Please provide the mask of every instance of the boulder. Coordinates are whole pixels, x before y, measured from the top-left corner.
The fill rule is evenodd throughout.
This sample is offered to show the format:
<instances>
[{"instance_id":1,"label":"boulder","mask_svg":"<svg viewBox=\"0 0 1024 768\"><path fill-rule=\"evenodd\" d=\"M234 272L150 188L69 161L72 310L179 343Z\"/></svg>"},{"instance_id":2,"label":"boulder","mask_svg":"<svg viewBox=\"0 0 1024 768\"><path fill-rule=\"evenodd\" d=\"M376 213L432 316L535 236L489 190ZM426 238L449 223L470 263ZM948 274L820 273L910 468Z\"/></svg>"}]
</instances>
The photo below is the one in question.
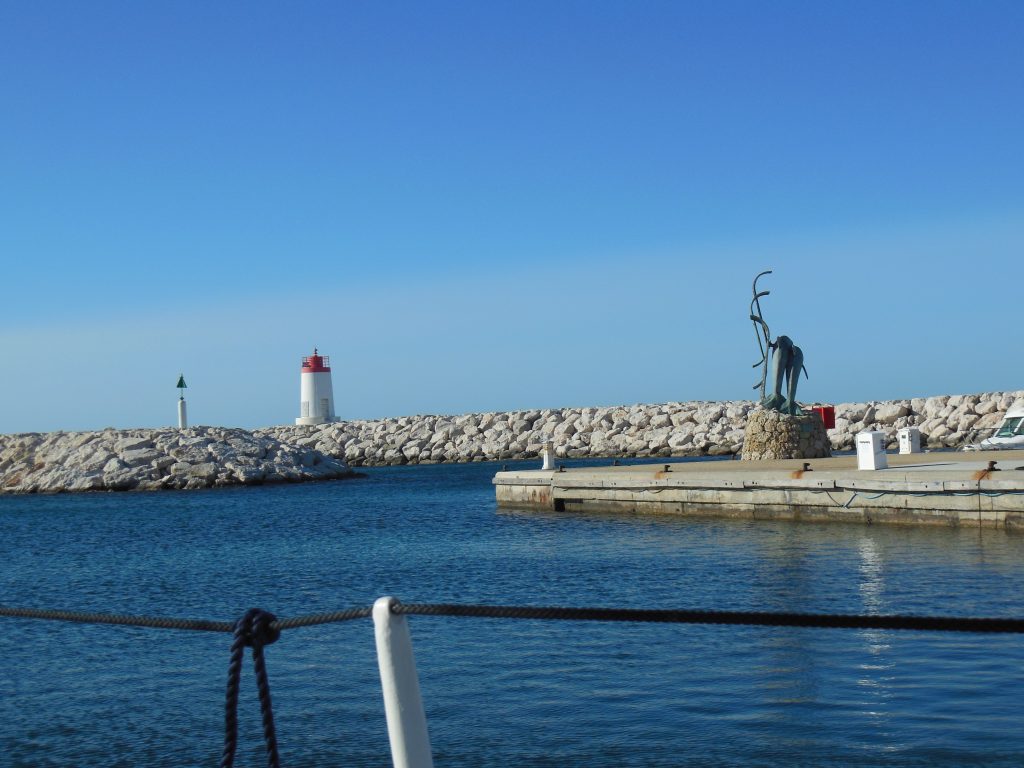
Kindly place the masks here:
<instances>
[{"instance_id":1,"label":"boulder","mask_svg":"<svg viewBox=\"0 0 1024 768\"><path fill-rule=\"evenodd\" d=\"M137 466L141 464L149 463L161 457L161 453L152 448L141 447L122 451L119 454L122 461L127 464L133 466Z\"/></svg>"},{"instance_id":2,"label":"boulder","mask_svg":"<svg viewBox=\"0 0 1024 768\"><path fill-rule=\"evenodd\" d=\"M908 405L901 403L881 403L874 412L874 423L888 426L894 424L899 418L907 416L910 412Z\"/></svg>"}]
</instances>

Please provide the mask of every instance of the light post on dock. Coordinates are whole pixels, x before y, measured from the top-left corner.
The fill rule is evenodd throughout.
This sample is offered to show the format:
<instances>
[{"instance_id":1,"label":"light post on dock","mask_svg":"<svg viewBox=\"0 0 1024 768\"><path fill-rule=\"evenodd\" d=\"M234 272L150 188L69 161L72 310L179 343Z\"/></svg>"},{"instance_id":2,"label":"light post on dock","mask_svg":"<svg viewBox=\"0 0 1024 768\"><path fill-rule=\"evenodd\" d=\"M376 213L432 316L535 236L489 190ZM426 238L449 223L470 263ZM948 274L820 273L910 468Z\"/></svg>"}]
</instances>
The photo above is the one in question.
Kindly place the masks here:
<instances>
[{"instance_id":1,"label":"light post on dock","mask_svg":"<svg viewBox=\"0 0 1024 768\"><path fill-rule=\"evenodd\" d=\"M551 438L546 438L542 450L542 470L555 470L555 454L554 443Z\"/></svg>"}]
</instances>

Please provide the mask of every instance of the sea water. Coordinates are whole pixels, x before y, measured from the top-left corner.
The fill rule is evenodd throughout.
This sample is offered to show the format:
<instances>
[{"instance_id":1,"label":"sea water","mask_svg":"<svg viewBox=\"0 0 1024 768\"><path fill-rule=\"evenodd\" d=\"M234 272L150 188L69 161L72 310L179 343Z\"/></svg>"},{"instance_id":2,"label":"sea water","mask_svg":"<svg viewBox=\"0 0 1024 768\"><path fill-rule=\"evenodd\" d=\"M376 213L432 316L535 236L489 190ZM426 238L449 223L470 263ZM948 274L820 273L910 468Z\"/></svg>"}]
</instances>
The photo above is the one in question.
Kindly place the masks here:
<instances>
[{"instance_id":1,"label":"sea water","mask_svg":"<svg viewBox=\"0 0 1024 768\"><path fill-rule=\"evenodd\" d=\"M179 492L0 497L0 605L232 620L256 605L283 617L368 605L381 595L422 602L1024 617L1024 537L999 530L871 526L498 511L490 481L499 464L373 468L361 479L300 485ZM414 617L409 618L437 766L929 765L1024 764L1024 637L941 633ZM221 752L229 635L0 618L0 764L11 766L216 766ZM289 630L266 652L283 766L389 766L390 762L371 621ZM250 661L243 668L238 765L266 765Z\"/></svg>"}]
</instances>

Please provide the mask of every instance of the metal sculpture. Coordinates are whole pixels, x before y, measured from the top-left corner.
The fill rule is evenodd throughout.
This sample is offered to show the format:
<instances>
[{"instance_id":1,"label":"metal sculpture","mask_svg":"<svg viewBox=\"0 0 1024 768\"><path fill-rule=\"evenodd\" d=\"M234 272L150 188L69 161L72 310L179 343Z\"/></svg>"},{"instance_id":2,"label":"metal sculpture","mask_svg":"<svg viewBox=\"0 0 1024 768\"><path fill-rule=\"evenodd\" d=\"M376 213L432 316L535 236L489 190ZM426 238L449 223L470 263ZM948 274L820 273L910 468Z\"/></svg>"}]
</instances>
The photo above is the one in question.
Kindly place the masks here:
<instances>
[{"instance_id":1,"label":"metal sculpture","mask_svg":"<svg viewBox=\"0 0 1024 768\"><path fill-rule=\"evenodd\" d=\"M768 270L758 274L753 281L753 298L750 308L750 318L754 324L754 328L762 358L753 367L762 366L762 380L753 387L760 390L760 404L765 408L793 415L802 415L803 411L796 402L797 383L801 369L807 378L807 372L803 362L803 353L788 336L783 335L772 341L769 327L763 318L759 300L770 294L770 291L758 291L757 283L760 278L773 272ZM772 394L766 397L765 389L768 375L769 352L771 352L771 369L774 388ZM785 394L783 394L783 379L785 379Z\"/></svg>"}]
</instances>

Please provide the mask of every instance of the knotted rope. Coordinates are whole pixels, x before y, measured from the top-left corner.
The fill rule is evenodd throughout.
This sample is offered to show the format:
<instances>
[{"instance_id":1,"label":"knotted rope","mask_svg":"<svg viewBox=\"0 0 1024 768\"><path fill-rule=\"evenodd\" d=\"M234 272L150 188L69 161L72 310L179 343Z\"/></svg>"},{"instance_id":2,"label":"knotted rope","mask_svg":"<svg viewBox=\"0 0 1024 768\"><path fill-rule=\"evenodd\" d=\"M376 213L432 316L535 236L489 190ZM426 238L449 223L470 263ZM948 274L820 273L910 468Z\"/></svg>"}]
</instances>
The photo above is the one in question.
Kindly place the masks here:
<instances>
[{"instance_id":1,"label":"knotted rope","mask_svg":"<svg viewBox=\"0 0 1024 768\"><path fill-rule=\"evenodd\" d=\"M277 620L275 616L258 608L251 608L235 624L228 674L225 715L225 741L220 768L232 768L236 751L238 726L237 711L242 661L245 647L251 647L259 699L269 768L279 768L279 761L269 685L263 653L264 646L271 644L279 638L281 631L272 624Z\"/></svg>"}]
</instances>

